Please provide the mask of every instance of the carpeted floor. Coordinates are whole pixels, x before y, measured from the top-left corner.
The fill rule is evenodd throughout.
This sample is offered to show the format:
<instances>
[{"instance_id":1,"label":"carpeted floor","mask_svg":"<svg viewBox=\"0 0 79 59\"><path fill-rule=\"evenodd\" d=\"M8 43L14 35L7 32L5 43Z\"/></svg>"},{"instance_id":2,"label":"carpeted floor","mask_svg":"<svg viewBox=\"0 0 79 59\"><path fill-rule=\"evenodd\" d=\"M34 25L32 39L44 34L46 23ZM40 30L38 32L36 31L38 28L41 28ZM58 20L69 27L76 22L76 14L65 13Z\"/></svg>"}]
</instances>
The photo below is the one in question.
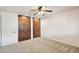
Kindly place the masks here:
<instances>
[{"instance_id":1,"label":"carpeted floor","mask_svg":"<svg viewBox=\"0 0 79 59\"><path fill-rule=\"evenodd\" d=\"M7 46L6 46L2 48L0 48L0 53L78 53L79 52L79 48L71 46L61 43L51 40L44 38L35 38L37 39L29 40L28 40L14 44Z\"/></svg>"}]
</instances>

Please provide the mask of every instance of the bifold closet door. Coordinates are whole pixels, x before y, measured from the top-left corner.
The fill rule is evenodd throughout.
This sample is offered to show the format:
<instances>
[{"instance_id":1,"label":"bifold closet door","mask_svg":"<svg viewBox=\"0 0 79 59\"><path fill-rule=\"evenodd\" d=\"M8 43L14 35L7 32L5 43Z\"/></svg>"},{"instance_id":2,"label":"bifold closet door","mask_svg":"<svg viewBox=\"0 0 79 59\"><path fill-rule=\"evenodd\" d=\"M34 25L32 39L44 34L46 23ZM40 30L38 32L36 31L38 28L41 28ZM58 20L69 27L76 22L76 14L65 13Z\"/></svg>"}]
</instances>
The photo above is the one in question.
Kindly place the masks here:
<instances>
[{"instance_id":1,"label":"bifold closet door","mask_svg":"<svg viewBox=\"0 0 79 59\"><path fill-rule=\"evenodd\" d=\"M40 37L41 35L41 29L40 22L40 18L33 18L33 38Z\"/></svg>"},{"instance_id":2,"label":"bifold closet door","mask_svg":"<svg viewBox=\"0 0 79 59\"><path fill-rule=\"evenodd\" d=\"M21 41L27 40L31 38L31 18L27 16L23 16L19 15L18 18L18 23L19 27L18 25L19 29L18 32L19 30L18 34L19 38L18 36L20 42Z\"/></svg>"}]
</instances>

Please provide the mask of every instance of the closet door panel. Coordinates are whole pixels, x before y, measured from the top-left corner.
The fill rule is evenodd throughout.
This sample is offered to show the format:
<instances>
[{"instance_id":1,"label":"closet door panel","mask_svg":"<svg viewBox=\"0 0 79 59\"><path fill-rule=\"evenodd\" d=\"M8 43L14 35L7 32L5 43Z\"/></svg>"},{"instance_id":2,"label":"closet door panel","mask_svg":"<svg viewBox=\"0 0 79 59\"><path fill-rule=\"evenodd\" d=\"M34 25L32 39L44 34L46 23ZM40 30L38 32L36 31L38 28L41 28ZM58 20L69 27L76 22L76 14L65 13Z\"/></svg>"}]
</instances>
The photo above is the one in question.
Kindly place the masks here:
<instances>
[{"instance_id":1,"label":"closet door panel","mask_svg":"<svg viewBox=\"0 0 79 59\"><path fill-rule=\"evenodd\" d=\"M38 18L33 18L33 38L40 37L41 35L41 30L40 23L40 19Z\"/></svg>"},{"instance_id":2,"label":"closet door panel","mask_svg":"<svg viewBox=\"0 0 79 59\"><path fill-rule=\"evenodd\" d=\"M22 41L27 40L31 38L31 22L30 17L26 16L20 16L18 17L19 19L18 18L19 24L19 41Z\"/></svg>"}]
</instances>

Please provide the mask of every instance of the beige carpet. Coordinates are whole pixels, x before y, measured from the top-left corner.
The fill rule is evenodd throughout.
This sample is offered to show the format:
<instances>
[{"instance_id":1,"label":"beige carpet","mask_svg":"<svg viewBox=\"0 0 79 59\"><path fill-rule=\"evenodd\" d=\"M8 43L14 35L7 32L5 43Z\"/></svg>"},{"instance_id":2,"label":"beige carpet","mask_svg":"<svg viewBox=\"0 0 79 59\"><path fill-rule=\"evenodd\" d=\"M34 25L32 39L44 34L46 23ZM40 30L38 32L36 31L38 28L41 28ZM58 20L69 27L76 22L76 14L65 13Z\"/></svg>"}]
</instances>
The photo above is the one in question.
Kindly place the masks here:
<instances>
[{"instance_id":1,"label":"beige carpet","mask_svg":"<svg viewBox=\"0 0 79 59\"><path fill-rule=\"evenodd\" d=\"M1 48L0 49L0 53L3 53L1 52L6 53L27 53L25 52L32 53L73 53L77 52L78 53L79 52L79 48L78 48L71 46L61 43L51 40L44 38L35 38L37 39L29 40L28 40L14 44Z\"/></svg>"}]
</instances>

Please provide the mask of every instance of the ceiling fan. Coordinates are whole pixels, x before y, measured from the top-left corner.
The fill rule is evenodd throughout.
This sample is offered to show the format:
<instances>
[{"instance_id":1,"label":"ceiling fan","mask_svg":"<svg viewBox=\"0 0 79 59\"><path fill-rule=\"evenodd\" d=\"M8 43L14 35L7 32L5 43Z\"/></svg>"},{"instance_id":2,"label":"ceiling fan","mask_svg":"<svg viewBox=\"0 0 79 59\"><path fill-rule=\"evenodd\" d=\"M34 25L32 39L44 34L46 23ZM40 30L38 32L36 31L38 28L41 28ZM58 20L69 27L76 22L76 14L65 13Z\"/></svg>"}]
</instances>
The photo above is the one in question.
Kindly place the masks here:
<instances>
[{"instance_id":1,"label":"ceiling fan","mask_svg":"<svg viewBox=\"0 0 79 59\"><path fill-rule=\"evenodd\" d=\"M50 10L46 7L48 6L40 6L36 9L31 10L36 12L32 15L40 14L44 15L44 12L52 12L52 10Z\"/></svg>"}]
</instances>

